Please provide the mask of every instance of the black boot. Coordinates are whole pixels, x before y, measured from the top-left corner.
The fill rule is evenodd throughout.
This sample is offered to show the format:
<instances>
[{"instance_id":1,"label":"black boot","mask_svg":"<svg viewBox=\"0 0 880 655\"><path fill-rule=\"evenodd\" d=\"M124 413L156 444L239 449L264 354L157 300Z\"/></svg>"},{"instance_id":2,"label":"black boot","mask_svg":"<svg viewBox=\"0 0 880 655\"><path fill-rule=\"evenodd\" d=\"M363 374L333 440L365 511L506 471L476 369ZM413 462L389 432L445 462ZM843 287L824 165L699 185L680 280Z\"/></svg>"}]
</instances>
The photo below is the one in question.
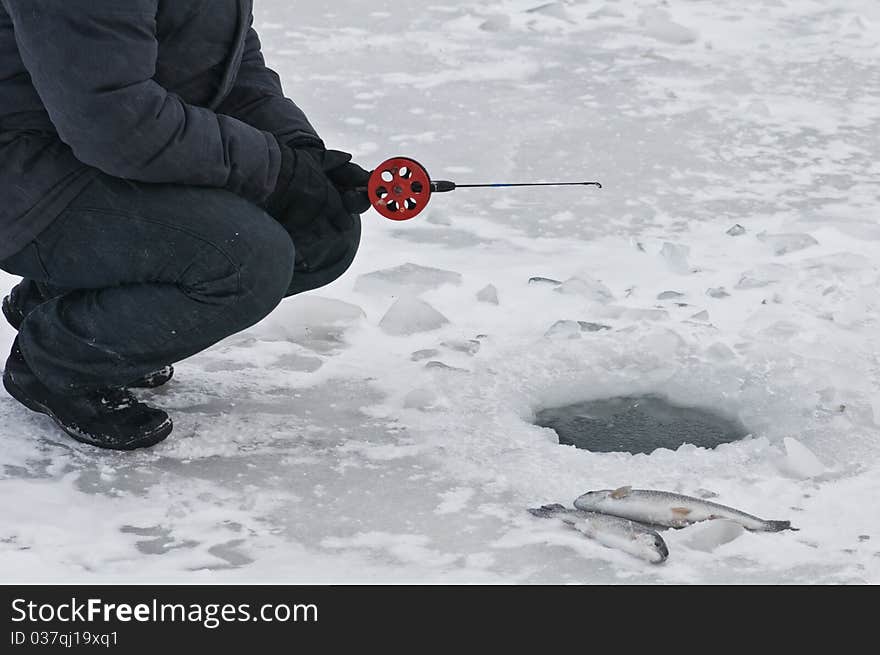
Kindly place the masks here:
<instances>
[{"instance_id":1,"label":"black boot","mask_svg":"<svg viewBox=\"0 0 880 655\"><path fill-rule=\"evenodd\" d=\"M2 300L2 311L9 324L18 331L22 323L27 315L37 306L47 300L33 280L24 279ZM169 365L131 382L125 386L132 388L155 389L170 381L174 374L174 368Z\"/></svg>"},{"instance_id":2,"label":"black boot","mask_svg":"<svg viewBox=\"0 0 880 655\"><path fill-rule=\"evenodd\" d=\"M55 394L39 381L26 362L16 340L14 344L3 375L3 383L7 391L18 401L33 411L44 414L52 418L61 429L78 441L105 449L130 450L152 446L163 440L172 432L173 426L170 417L164 412L140 402L125 389L109 389L104 391L72 396Z\"/></svg>"}]
</instances>

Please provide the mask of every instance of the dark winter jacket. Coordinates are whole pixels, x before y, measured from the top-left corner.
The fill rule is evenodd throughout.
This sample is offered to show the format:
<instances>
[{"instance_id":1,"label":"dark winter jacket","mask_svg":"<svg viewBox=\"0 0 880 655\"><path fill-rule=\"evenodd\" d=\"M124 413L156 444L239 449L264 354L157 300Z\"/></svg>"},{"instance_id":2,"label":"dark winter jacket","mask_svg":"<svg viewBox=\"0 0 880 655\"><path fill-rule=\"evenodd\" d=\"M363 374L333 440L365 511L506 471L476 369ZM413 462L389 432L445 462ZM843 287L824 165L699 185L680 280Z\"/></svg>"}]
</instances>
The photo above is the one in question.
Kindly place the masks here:
<instances>
[{"instance_id":1,"label":"dark winter jacket","mask_svg":"<svg viewBox=\"0 0 880 655\"><path fill-rule=\"evenodd\" d=\"M265 66L257 33L251 28L253 0L0 0L0 260L18 251L47 226L98 171L120 178L152 183L170 183L225 188L260 204L274 188L280 168L280 142L321 143L302 111L284 96L277 75Z\"/></svg>"}]
</instances>

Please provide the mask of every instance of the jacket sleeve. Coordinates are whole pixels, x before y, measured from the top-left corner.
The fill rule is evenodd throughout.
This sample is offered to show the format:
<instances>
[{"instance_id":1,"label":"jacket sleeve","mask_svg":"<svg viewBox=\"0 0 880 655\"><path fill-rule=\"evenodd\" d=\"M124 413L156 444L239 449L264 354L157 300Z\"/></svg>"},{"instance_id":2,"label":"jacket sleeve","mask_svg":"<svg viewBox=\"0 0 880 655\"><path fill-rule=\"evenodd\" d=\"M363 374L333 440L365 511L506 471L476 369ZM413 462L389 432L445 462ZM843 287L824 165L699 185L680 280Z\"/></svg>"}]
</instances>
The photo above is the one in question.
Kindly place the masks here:
<instances>
[{"instance_id":1,"label":"jacket sleeve","mask_svg":"<svg viewBox=\"0 0 880 655\"><path fill-rule=\"evenodd\" d=\"M69 145L78 159L113 176L145 182L183 184L224 188L260 203L272 192L277 181L281 157L278 143L272 135L229 116L189 104L154 81L158 50L156 30L157 0L2 0L12 19L20 56L62 141Z\"/></svg>"},{"instance_id":2,"label":"jacket sleeve","mask_svg":"<svg viewBox=\"0 0 880 655\"><path fill-rule=\"evenodd\" d=\"M291 100L285 97L279 77L276 72L267 67L261 49L261 43L258 35L252 26L248 29L244 53L239 72L233 87L217 111L239 119L252 126L272 133L280 143L313 144L323 147L323 143L301 109Z\"/></svg>"}]
</instances>

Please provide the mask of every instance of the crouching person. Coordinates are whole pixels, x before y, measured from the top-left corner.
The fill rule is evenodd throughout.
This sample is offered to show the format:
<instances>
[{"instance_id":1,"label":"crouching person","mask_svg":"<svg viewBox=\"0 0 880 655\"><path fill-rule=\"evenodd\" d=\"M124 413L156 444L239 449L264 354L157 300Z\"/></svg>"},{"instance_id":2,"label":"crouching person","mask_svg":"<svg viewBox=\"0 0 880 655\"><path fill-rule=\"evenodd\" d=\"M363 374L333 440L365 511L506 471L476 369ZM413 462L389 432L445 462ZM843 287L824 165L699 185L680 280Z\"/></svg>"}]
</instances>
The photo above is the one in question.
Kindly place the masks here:
<instances>
[{"instance_id":1,"label":"crouching person","mask_svg":"<svg viewBox=\"0 0 880 655\"><path fill-rule=\"evenodd\" d=\"M252 0L22 0L0 0L0 268L24 279L3 301L3 315L18 331L2 377L6 390L25 407L49 416L72 438L103 448L129 450L154 445L172 433L172 420L165 412L138 401L128 389L161 386L173 377L172 365L263 319L286 297L325 285L344 274L356 256L361 234L360 216L370 205L363 188L370 175L343 152L327 149L301 110L284 95L277 75L265 65L258 36L252 27Z\"/></svg>"}]
</instances>

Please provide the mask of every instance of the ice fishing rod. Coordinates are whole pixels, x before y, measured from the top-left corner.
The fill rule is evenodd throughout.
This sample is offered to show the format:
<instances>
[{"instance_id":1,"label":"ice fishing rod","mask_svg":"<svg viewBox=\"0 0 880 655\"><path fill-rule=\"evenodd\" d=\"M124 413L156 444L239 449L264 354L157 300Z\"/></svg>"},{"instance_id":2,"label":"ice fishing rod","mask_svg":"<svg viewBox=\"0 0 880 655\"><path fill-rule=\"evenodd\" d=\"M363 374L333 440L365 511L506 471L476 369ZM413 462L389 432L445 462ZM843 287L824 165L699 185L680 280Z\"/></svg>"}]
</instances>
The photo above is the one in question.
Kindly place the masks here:
<instances>
[{"instance_id":1,"label":"ice fishing rod","mask_svg":"<svg viewBox=\"0 0 880 655\"><path fill-rule=\"evenodd\" d=\"M402 221L412 219L424 210L434 193L443 193L465 188L500 188L527 187L594 186L601 189L603 184L596 182L502 183L486 184L459 184L444 180L436 180L432 181L425 167L413 159L405 157L394 157L380 164L373 172L366 188L357 189L367 192L372 205L380 215L391 220Z\"/></svg>"}]
</instances>

